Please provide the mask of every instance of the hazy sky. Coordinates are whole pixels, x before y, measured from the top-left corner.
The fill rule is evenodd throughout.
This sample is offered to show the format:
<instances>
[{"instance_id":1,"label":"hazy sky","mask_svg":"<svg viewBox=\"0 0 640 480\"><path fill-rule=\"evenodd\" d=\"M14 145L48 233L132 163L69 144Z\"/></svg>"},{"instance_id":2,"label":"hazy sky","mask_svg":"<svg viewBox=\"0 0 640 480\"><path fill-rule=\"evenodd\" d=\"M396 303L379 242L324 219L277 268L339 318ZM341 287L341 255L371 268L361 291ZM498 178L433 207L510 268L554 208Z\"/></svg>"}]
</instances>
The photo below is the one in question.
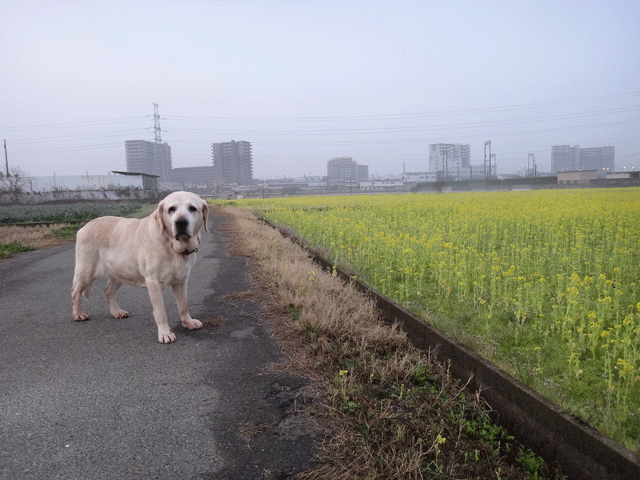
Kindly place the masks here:
<instances>
[{"instance_id":1,"label":"hazy sky","mask_svg":"<svg viewBox=\"0 0 640 480\"><path fill-rule=\"evenodd\" d=\"M211 165L211 142L246 140L253 144L254 178L326 174L326 160L336 156L350 156L360 164L369 164L371 174L387 175L410 171L428 171L428 143L470 143L472 164L483 163L484 141L491 140L500 173L515 173L526 166L528 153L534 153L540 170L549 171L551 145L616 146L616 167L640 165L640 1L565 1L303 1L3 1L0 31L0 138L7 141L9 163L33 175L99 174L126 169L124 140L153 139L153 103L159 104L163 141L171 144L174 167Z\"/></svg>"}]
</instances>

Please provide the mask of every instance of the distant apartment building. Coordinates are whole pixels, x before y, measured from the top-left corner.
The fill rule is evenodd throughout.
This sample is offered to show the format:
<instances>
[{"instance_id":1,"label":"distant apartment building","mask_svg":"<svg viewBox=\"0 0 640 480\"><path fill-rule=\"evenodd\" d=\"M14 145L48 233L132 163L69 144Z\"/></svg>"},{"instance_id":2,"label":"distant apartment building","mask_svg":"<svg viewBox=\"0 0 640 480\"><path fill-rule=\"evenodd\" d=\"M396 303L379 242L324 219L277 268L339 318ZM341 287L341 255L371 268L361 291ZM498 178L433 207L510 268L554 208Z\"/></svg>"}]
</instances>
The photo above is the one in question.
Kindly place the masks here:
<instances>
[{"instance_id":1,"label":"distant apartment building","mask_svg":"<svg viewBox=\"0 0 640 480\"><path fill-rule=\"evenodd\" d=\"M561 145L552 146L551 159L551 169L552 173L555 173L567 171L574 171L579 170L579 154L580 150L579 146Z\"/></svg>"},{"instance_id":2,"label":"distant apartment building","mask_svg":"<svg viewBox=\"0 0 640 480\"><path fill-rule=\"evenodd\" d=\"M252 158L251 143L246 141L232 141L212 144L213 169L216 178L215 183L229 185L249 185L253 184L253 165Z\"/></svg>"},{"instance_id":3,"label":"distant apartment building","mask_svg":"<svg viewBox=\"0 0 640 480\"><path fill-rule=\"evenodd\" d=\"M367 181L369 178L369 166L367 165L363 165L357 164L357 179L360 181Z\"/></svg>"},{"instance_id":4,"label":"distant apartment building","mask_svg":"<svg viewBox=\"0 0 640 480\"><path fill-rule=\"evenodd\" d=\"M334 157L327 162L327 175L330 180L348 181L357 179L357 163L350 157Z\"/></svg>"},{"instance_id":5,"label":"distant apartment building","mask_svg":"<svg viewBox=\"0 0 640 480\"><path fill-rule=\"evenodd\" d=\"M364 181L368 180L369 174L369 169L368 165L361 165L356 162L350 157L334 157L327 162L327 175L330 180L345 181L350 181L354 182L359 181Z\"/></svg>"},{"instance_id":6,"label":"distant apartment building","mask_svg":"<svg viewBox=\"0 0 640 480\"><path fill-rule=\"evenodd\" d=\"M213 186L215 182L215 174L213 166L200 166L198 167L188 167L174 168L172 171L172 181L186 187Z\"/></svg>"},{"instance_id":7,"label":"distant apartment building","mask_svg":"<svg viewBox=\"0 0 640 480\"><path fill-rule=\"evenodd\" d=\"M605 176L606 174L614 171L615 157L615 146L603 146L605 147L583 148L580 149L579 162L579 169L586 170L598 170L598 176Z\"/></svg>"},{"instance_id":8,"label":"distant apartment building","mask_svg":"<svg viewBox=\"0 0 640 480\"><path fill-rule=\"evenodd\" d=\"M562 145L552 146L551 159L551 169L552 173L586 170L593 170L598 172L598 176L604 176L608 173L614 171L615 157L615 147L611 146L588 148L581 148L578 146Z\"/></svg>"},{"instance_id":9,"label":"distant apartment building","mask_svg":"<svg viewBox=\"0 0 640 480\"><path fill-rule=\"evenodd\" d=\"M429 144L429 171L435 173L441 172L443 178L457 177L459 171L469 170L470 164L470 144L447 144L439 143L439 144Z\"/></svg>"},{"instance_id":10,"label":"distant apartment building","mask_svg":"<svg viewBox=\"0 0 640 480\"><path fill-rule=\"evenodd\" d=\"M149 175L157 175L162 182L169 182L171 178L172 163L171 148L167 143L159 143L142 140L125 141L125 148L127 172L134 173L143 173Z\"/></svg>"}]
</instances>

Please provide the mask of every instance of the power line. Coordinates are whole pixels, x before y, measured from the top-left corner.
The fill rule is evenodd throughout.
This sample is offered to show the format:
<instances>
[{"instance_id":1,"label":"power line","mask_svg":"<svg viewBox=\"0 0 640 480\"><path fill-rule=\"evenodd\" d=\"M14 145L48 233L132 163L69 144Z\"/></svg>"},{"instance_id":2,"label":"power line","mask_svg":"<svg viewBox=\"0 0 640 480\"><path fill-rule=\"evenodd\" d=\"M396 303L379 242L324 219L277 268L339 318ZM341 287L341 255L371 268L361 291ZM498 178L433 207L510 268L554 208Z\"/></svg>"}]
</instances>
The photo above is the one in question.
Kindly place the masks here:
<instances>
[{"instance_id":1,"label":"power line","mask_svg":"<svg viewBox=\"0 0 640 480\"><path fill-rule=\"evenodd\" d=\"M112 132L108 134L97 135L93 134L81 134L50 137L44 137L29 139L20 139L22 140L13 139L11 144L28 144L35 143L54 142L72 140L88 140L105 138L116 137L124 135L130 135L136 133L143 133L147 129L143 129L127 130Z\"/></svg>"},{"instance_id":2,"label":"power line","mask_svg":"<svg viewBox=\"0 0 640 480\"><path fill-rule=\"evenodd\" d=\"M433 141L429 138L395 138L393 139L340 140L315 141L265 141L251 142L255 145L334 145L338 146L376 144L386 144L409 143L420 142L425 143ZM470 133L464 134L464 138L469 138L486 137L490 136L497 137L525 135L544 133L584 128L591 128L608 127L636 123L640 122L640 119L628 120L580 125L575 125L560 127L552 127L543 129L508 132ZM13 152L15 155L19 155L69 152L73 151L84 150L98 149L106 147L122 146L122 143L110 143L112 144L90 145L85 145L66 147L58 147L45 149ZM197 140L175 139L171 141L172 144L189 143L212 143L211 140ZM444 138L458 138L459 134L455 136L439 137L439 139ZM104 138L102 136L94 138Z\"/></svg>"},{"instance_id":3,"label":"power line","mask_svg":"<svg viewBox=\"0 0 640 480\"><path fill-rule=\"evenodd\" d=\"M298 136L307 135L352 134L397 133L408 132L429 131L442 129L465 128L484 126L516 125L555 120L573 120L581 118L618 113L629 113L637 111L637 107L626 107L622 108L553 115L523 119L505 120L479 121L464 123L399 127L356 128L344 129L282 130L271 130L215 129L215 133L253 135L294 135ZM164 131L183 133L211 133L211 128L205 129L172 128Z\"/></svg>"},{"instance_id":4,"label":"power line","mask_svg":"<svg viewBox=\"0 0 640 480\"><path fill-rule=\"evenodd\" d=\"M235 117L179 116L168 116L167 119L219 120L234 120L251 121L274 122L292 122L315 121L335 121L365 119L382 119L413 118L452 115L465 115L469 114L503 112L548 105L585 102L632 95L640 95L640 91L633 91L624 93L590 97L572 100L561 100L545 102L540 102L506 106L480 108L476 109L410 113L339 116L286 117Z\"/></svg>"},{"instance_id":5,"label":"power line","mask_svg":"<svg viewBox=\"0 0 640 480\"><path fill-rule=\"evenodd\" d=\"M78 126L100 126L146 120L148 117L145 116L141 117L130 117L102 120L94 120L70 122L56 123L35 125L2 127L0 130L6 131L25 130L32 130L45 129L60 128Z\"/></svg>"},{"instance_id":6,"label":"power line","mask_svg":"<svg viewBox=\"0 0 640 480\"><path fill-rule=\"evenodd\" d=\"M13 155L33 155L38 154L61 153L78 151L91 150L101 150L109 148L124 148L122 141L117 143L101 144L92 145L88 145L68 147L62 147L50 149L46 149L25 151L18 151L13 153Z\"/></svg>"},{"instance_id":7,"label":"power line","mask_svg":"<svg viewBox=\"0 0 640 480\"><path fill-rule=\"evenodd\" d=\"M361 140L338 140L337 135L426 134L440 130L469 129L483 128L485 133L466 133L437 138L438 141L453 138L497 137L539 134L584 128L613 127L634 124L640 121L636 118L589 124L560 126L516 131L500 128L501 132L487 133L488 127L503 127L544 122L572 121L582 118L639 112L637 105L616 108L611 108L509 120L505 119L417 126L389 126L369 128L339 128L298 130L284 129L277 130L261 129L203 129L176 128L163 131L176 134L170 143L181 144L210 144L214 139L201 140L185 138L187 134L225 135L234 134L257 136L271 136L294 137L331 135L334 140L300 140L287 139L268 141L251 141L256 146L341 146L373 145L407 143L427 143L435 141L427 135L420 138L384 138ZM174 116L169 119L217 120L251 122L288 122L369 121L397 121L440 116L507 112L554 104L586 102L626 96L638 96L640 91L584 98L575 100L566 100L443 112L369 115L322 117L268 117L264 118L202 117ZM144 121L148 122L149 116L108 119L2 128L10 132L68 128L77 128L99 127ZM29 139L11 140L12 144L21 144L86 141L138 134L149 129L145 127L101 134L89 133ZM122 147L122 143L104 143L97 145L73 145L11 152L15 155L34 155Z\"/></svg>"},{"instance_id":8,"label":"power line","mask_svg":"<svg viewBox=\"0 0 640 480\"><path fill-rule=\"evenodd\" d=\"M266 141L252 142L252 144L263 145L347 145L370 144L413 142L422 142L429 141L429 138L414 138L410 139L402 138L394 139L381 139L353 140L305 141ZM636 123L640 122L640 118L631 120L619 121L581 125L576 125L560 127L552 127L543 129L531 130L525 130L510 132L500 132L482 133L464 134L464 138L469 138L493 136L512 136L543 133L554 132L573 129L606 127ZM191 140L175 140L171 143L192 142ZM449 136L443 138L459 138L460 134L454 137ZM207 140L199 142L207 143Z\"/></svg>"}]
</instances>

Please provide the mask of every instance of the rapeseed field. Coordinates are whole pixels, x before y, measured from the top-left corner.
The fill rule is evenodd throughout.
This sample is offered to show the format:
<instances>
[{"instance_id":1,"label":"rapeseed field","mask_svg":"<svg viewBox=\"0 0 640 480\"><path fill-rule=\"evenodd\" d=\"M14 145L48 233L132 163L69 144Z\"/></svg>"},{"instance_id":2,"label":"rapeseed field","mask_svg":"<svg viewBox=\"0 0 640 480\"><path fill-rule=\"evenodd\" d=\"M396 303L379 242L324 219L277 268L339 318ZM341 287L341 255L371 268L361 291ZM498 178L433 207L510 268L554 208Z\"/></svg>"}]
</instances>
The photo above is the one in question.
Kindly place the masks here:
<instances>
[{"instance_id":1,"label":"rapeseed field","mask_svg":"<svg viewBox=\"0 0 640 480\"><path fill-rule=\"evenodd\" d=\"M360 278L463 342L554 401L637 453L640 449L640 188L620 189L583 189L510 192L478 192L443 194L365 195L237 201L238 206L260 210L272 221L289 226L312 246L327 249L335 262L348 265Z\"/></svg>"}]
</instances>

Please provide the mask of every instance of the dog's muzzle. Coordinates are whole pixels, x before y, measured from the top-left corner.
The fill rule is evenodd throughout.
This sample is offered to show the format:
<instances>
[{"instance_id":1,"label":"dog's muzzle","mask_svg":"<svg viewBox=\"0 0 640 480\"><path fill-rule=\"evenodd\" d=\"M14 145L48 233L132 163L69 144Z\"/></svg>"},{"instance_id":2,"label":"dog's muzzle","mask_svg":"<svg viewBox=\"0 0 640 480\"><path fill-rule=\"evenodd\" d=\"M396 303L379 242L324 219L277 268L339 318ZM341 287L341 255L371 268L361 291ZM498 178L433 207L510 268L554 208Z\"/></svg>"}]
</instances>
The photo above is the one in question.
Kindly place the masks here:
<instances>
[{"instance_id":1,"label":"dog's muzzle","mask_svg":"<svg viewBox=\"0 0 640 480\"><path fill-rule=\"evenodd\" d=\"M175 239L179 241L190 241L191 237L188 232L189 223L188 219L180 218L175 221L175 233L176 231Z\"/></svg>"}]
</instances>

